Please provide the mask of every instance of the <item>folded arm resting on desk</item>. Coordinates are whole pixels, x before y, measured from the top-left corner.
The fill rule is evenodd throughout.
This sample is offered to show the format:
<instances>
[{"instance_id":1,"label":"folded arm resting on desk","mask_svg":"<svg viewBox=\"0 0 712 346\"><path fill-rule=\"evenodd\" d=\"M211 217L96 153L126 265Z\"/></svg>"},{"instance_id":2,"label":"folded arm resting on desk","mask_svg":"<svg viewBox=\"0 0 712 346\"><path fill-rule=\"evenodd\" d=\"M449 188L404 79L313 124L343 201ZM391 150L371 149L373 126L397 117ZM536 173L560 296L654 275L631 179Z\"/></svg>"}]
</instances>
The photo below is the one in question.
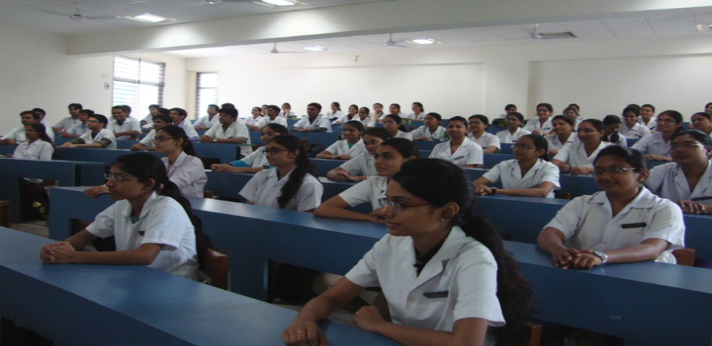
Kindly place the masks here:
<instances>
[{"instance_id":1,"label":"folded arm resting on desk","mask_svg":"<svg viewBox=\"0 0 712 346\"><path fill-rule=\"evenodd\" d=\"M70 237L66 241L46 245L41 249L40 258L45 264L60 264L73 263L96 264L146 265L150 265L158 255L161 249L161 244L142 244L136 250L96 252L92 252L76 251L83 249L94 240L99 238L86 230L82 231Z\"/></svg>"}]
</instances>

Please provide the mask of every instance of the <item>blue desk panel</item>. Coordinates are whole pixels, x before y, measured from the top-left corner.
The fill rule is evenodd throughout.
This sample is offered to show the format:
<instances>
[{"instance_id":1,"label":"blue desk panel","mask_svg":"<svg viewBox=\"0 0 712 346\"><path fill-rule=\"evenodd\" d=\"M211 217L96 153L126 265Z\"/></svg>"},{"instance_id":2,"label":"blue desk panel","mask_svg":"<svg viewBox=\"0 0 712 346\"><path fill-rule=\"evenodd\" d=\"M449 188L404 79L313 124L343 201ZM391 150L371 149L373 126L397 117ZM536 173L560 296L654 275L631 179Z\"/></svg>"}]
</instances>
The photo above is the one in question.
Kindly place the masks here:
<instances>
[{"instance_id":1,"label":"blue desk panel","mask_svg":"<svg viewBox=\"0 0 712 346\"><path fill-rule=\"evenodd\" d=\"M316 172L319 177L326 177L327 173L331 170L338 167L346 162L345 160L340 160L318 159L309 159L315 166Z\"/></svg>"},{"instance_id":2,"label":"blue desk panel","mask_svg":"<svg viewBox=\"0 0 712 346\"><path fill-rule=\"evenodd\" d=\"M277 345L281 343L281 332L295 316L295 312L169 274L143 266L97 265L43 265L38 258L39 249L52 240L0 227L0 314L53 340L56 344L73 345L85 344L120 345L226 345L237 343L249 345ZM395 345L393 341L355 328L324 322L323 326L329 340L335 345Z\"/></svg>"},{"instance_id":3,"label":"blue desk panel","mask_svg":"<svg viewBox=\"0 0 712 346\"><path fill-rule=\"evenodd\" d=\"M562 270L552 265L550 256L531 244L505 242L505 248L515 256L525 276L533 284L537 309L542 312L535 317L543 320L587 329L625 338L627 342L648 345L708 345L712 339L712 286L712 270L651 262L604 266L585 271L575 270ZM268 259L338 274L346 273L385 232L384 226L371 223L315 218L310 214L252 206L229 202L191 198L196 214L204 220L206 231L220 247L231 256L231 290L251 297L262 298L266 297L265 274ZM75 191L71 210L52 210L52 216L76 217L76 198L79 191ZM55 188L52 192L70 199L74 188ZM58 235L52 224L51 231L53 237ZM656 302L654 309L650 306L651 300Z\"/></svg>"},{"instance_id":4,"label":"blue desk panel","mask_svg":"<svg viewBox=\"0 0 712 346\"><path fill-rule=\"evenodd\" d=\"M83 148L57 148L56 155L57 159L66 160L100 162L108 166L114 163L118 157L129 154L135 153L129 150L113 149ZM151 151L145 151L159 157L164 157L164 154Z\"/></svg>"},{"instance_id":5,"label":"blue desk panel","mask_svg":"<svg viewBox=\"0 0 712 346\"><path fill-rule=\"evenodd\" d=\"M424 141L418 140L420 141L414 141L419 150L424 151L422 150L427 150L432 151L437 144L438 144L443 142L435 141Z\"/></svg>"},{"instance_id":6,"label":"blue desk panel","mask_svg":"<svg viewBox=\"0 0 712 346\"><path fill-rule=\"evenodd\" d=\"M513 154L512 143L501 143L500 146L500 151L497 153L504 154Z\"/></svg>"},{"instance_id":7,"label":"blue desk panel","mask_svg":"<svg viewBox=\"0 0 712 346\"><path fill-rule=\"evenodd\" d=\"M193 145L199 158L207 158L218 159L220 163L228 163L240 159L240 147L241 145L229 143L193 143Z\"/></svg>"},{"instance_id":8,"label":"blue desk panel","mask_svg":"<svg viewBox=\"0 0 712 346\"><path fill-rule=\"evenodd\" d=\"M491 168L503 161L510 160L514 159L514 156L511 154L484 154L484 167L489 168Z\"/></svg>"},{"instance_id":9,"label":"blue desk panel","mask_svg":"<svg viewBox=\"0 0 712 346\"><path fill-rule=\"evenodd\" d=\"M314 144L321 145L325 148L329 146L338 140L339 140L339 133L314 132L291 132L289 133L303 139L306 139L309 144Z\"/></svg>"},{"instance_id":10,"label":"blue desk panel","mask_svg":"<svg viewBox=\"0 0 712 346\"><path fill-rule=\"evenodd\" d=\"M15 150L17 147L17 145L0 145L0 155L2 155L13 154Z\"/></svg>"},{"instance_id":11,"label":"blue desk panel","mask_svg":"<svg viewBox=\"0 0 712 346\"><path fill-rule=\"evenodd\" d=\"M130 149L131 146L135 144L139 143L139 140L117 140L117 149Z\"/></svg>"}]
</instances>

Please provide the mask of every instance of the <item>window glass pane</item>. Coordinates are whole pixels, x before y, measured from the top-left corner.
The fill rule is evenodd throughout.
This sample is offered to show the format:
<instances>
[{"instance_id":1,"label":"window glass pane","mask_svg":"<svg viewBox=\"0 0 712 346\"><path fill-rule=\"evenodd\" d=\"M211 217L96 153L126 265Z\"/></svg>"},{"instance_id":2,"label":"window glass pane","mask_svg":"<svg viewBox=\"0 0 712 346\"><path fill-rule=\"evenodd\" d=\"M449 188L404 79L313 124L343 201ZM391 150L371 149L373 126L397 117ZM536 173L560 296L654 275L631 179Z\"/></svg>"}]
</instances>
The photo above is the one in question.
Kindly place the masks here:
<instances>
[{"instance_id":1,"label":"window glass pane","mask_svg":"<svg viewBox=\"0 0 712 346\"><path fill-rule=\"evenodd\" d=\"M128 105L132 108L134 117L142 118L141 114L146 112L150 104L162 104L164 83L165 64L127 57L117 56L114 60L114 82L112 106L124 104Z\"/></svg>"},{"instance_id":2,"label":"window glass pane","mask_svg":"<svg viewBox=\"0 0 712 346\"><path fill-rule=\"evenodd\" d=\"M197 73L197 80L196 103L196 118L206 114L207 106L210 104L217 104L218 80L218 73Z\"/></svg>"}]
</instances>

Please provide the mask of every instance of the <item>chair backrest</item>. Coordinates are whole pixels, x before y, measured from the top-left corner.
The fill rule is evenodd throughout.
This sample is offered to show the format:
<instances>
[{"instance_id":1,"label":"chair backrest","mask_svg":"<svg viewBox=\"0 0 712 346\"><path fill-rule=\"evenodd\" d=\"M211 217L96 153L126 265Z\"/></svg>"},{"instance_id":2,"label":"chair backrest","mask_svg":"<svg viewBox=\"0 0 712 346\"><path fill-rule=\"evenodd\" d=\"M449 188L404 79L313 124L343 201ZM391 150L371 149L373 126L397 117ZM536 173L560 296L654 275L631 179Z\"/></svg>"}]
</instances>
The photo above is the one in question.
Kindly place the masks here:
<instances>
[{"instance_id":1,"label":"chair backrest","mask_svg":"<svg viewBox=\"0 0 712 346\"><path fill-rule=\"evenodd\" d=\"M223 289L228 290L229 274L229 256L212 249L206 249L202 251L201 256L200 270L211 279L210 284L211 286Z\"/></svg>"},{"instance_id":2,"label":"chair backrest","mask_svg":"<svg viewBox=\"0 0 712 346\"><path fill-rule=\"evenodd\" d=\"M672 251L672 253L675 257L678 265L694 266L695 253L694 249L690 248L683 248L676 250Z\"/></svg>"},{"instance_id":3,"label":"chair backrest","mask_svg":"<svg viewBox=\"0 0 712 346\"><path fill-rule=\"evenodd\" d=\"M498 345L501 344L505 346L540 346L543 329L542 325L529 321L523 321L514 328L515 338L507 340L498 340Z\"/></svg>"},{"instance_id":4,"label":"chair backrest","mask_svg":"<svg viewBox=\"0 0 712 346\"><path fill-rule=\"evenodd\" d=\"M572 197L571 193L559 190L555 190L554 193L554 197L558 199L569 199L569 201Z\"/></svg>"},{"instance_id":5,"label":"chair backrest","mask_svg":"<svg viewBox=\"0 0 712 346\"><path fill-rule=\"evenodd\" d=\"M204 190L203 194L203 198L211 199L214 198L214 194L213 191L205 190Z\"/></svg>"}]
</instances>

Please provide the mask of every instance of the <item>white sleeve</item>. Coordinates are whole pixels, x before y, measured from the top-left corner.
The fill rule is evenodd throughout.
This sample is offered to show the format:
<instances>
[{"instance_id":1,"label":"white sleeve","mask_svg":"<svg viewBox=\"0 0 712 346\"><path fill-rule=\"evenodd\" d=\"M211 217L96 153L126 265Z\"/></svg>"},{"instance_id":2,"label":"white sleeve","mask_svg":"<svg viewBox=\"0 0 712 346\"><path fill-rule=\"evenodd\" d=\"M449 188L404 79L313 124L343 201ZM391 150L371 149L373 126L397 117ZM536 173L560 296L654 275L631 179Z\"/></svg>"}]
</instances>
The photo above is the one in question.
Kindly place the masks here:
<instances>
[{"instance_id":1,"label":"white sleeve","mask_svg":"<svg viewBox=\"0 0 712 346\"><path fill-rule=\"evenodd\" d=\"M322 184L315 179L309 179L308 181L306 176L297 194L297 200L298 204L297 209L299 211L306 211L314 209L318 207L321 203L323 192L323 188Z\"/></svg>"},{"instance_id":2,"label":"white sleeve","mask_svg":"<svg viewBox=\"0 0 712 346\"><path fill-rule=\"evenodd\" d=\"M387 234L386 236L374 244L373 248L367 252L364 256L345 276L348 280L357 285L363 287L379 287L380 285L375 267L377 260L375 253L380 246L388 246L384 244L388 236Z\"/></svg>"},{"instance_id":3,"label":"white sleeve","mask_svg":"<svg viewBox=\"0 0 712 346\"><path fill-rule=\"evenodd\" d=\"M476 249L477 253L486 256L466 256L473 258L462 265L457 269L457 283L458 295L453 314L454 321L466 318L481 318L490 322L489 325L495 327L504 325L505 323L502 310L497 297L497 267L493 259L490 254L483 254L484 250ZM459 260L467 261L463 258ZM489 256L490 260L486 260Z\"/></svg>"},{"instance_id":4,"label":"white sleeve","mask_svg":"<svg viewBox=\"0 0 712 346\"><path fill-rule=\"evenodd\" d=\"M241 121L236 123L235 127L236 129L236 133L235 138L242 138L247 140L246 143L250 143L249 139L250 139L249 131L244 121Z\"/></svg>"},{"instance_id":5,"label":"white sleeve","mask_svg":"<svg viewBox=\"0 0 712 346\"><path fill-rule=\"evenodd\" d=\"M190 225L186 225L190 220L181 205L172 199L165 201L158 202L153 206L147 219L142 227L145 227L145 234L140 244L161 244L165 246L169 246L171 250L178 249L183 237L183 231Z\"/></svg>"},{"instance_id":6,"label":"white sleeve","mask_svg":"<svg viewBox=\"0 0 712 346\"><path fill-rule=\"evenodd\" d=\"M494 146L498 149L501 149L500 138L495 135L492 136L488 138L490 138L488 145L489 146Z\"/></svg>"},{"instance_id":7,"label":"white sleeve","mask_svg":"<svg viewBox=\"0 0 712 346\"><path fill-rule=\"evenodd\" d=\"M181 191L181 192L185 190L185 188L202 179L207 180L205 170L201 160L198 159L189 161L187 157L185 161L185 166L181 166L180 169L176 169L170 176L169 180L176 184Z\"/></svg>"},{"instance_id":8,"label":"white sleeve","mask_svg":"<svg viewBox=\"0 0 712 346\"><path fill-rule=\"evenodd\" d=\"M259 180L261 180L262 174L261 173L270 171L268 170L263 170L252 177L239 193L242 197L246 199L247 201L254 202L256 197L259 186Z\"/></svg>"},{"instance_id":9,"label":"white sleeve","mask_svg":"<svg viewBox=\"0 0 712 346\"><path fill-rule=\"evenodd\" d=\"M651 134L642 138L635 143L631 148L634 149L641 151L642 153L647 154L649 145L652 140L653 135Z\"/></svg>"},{"instance_id":10,"label":"white sleeve","mask_svg":"<svg viewBox=\"0 0 712 346\"><path fill-rule=\"evenodd\" d=\"M423 125L412 131L410 133L413 138L416 138L423 137L423 129L425 128L427 128Z\"/></svg>"},{"instance_id":11,"label":"white sleeve","mask_svg":"<svg viewBox=\"0 0 712 346\"><path fill-rule=\"evenodd\" d=\"M302 129L308 126L308 117L303 117L292 126L293 128L297 128Z\"/></svg>"},{"instance_id":12,"label":"white sleeve","mask_svg":"<svg viewBox=\"0 0 712 346\"><path fill-rule=\"evenodd\" d=\"M156 132L154 128L153 130L146 135L139 143L145 146L151 147L153 146L152 141L155 137Z\"/></svg>"},{"instance_id":13,"label":"white sleeve","mask_svg":"<svg viewBox=\"0 0 712 346\"><path fill-rule=\"evenodd\" d=\"M43 160L52 160L52 154L54 153L54 149L50 143L44 142L40 150L38 159Z\"/></svg>"},{"instance_id":14,"label":"white sleeve","mask_svg":"<svg viewBox=\"0 0 712 346\"><path fill-rule=\"evenodd\" d=\"M369 178L360 182L337 195L342 198L349 206L354 207L358 205L366 203L370 203L370 197L373 193L372 185Z\"/></svg>"},{"instance_id":15,"label":"white sleeve","mask_svg":"<svg viewBox=\"0 0 712 346\"><path fill-rule=\"evenodd\" d=\"M277 118L276 119L276 123L285 126L283 127L288 127L288 123L286 119L287 118L279 117Z\"/></svg>"},{"instance_id":16,"label":"white sleeve","mask_svg":"<svg viewBox=\"0 0 712 346\"><path fill-rule=\"evenodd\" d=\"M554 184L554 189L561 189L560 182L560 172L558 167L552 164L547 162L543 170L543 175L540 184L544 182L550 182Z\"/></svg>"},{"instance_id":17,"label":"white sleeve","mask_svg":"<svg viewBox=\"0 0 712 346\"><path fill-rule=\"evenodd\" d=\"M327 151L333 155L341 155L338 153L338 149L339 141L335 142L324 150Z\"/></svg>"},{"instance_id":18,"label":"white sleeve","mask_svg":"<svg viewBox=\"0 0 712 346\"><path fill-rule=\"evenodd\" d=\"M401 132L404 134L402 138L407 139L412 141L413 140L413 136L410 133L406 132Z\"/></svg>"},{"instance_id":19,"label":"white sleeve","mask_svg":"<svg viewBox=\"0 0 712 346\"><path fill-rule=\"evenodd\" d=\"M491 182L490 183L494 184L498 182L501 178L502 170L502 166L503 162L500 162L488 171L481 176L486 179Z\"/></svg>"},{"instance_id":20,"label":"white sleeve","mask_svg":"<svg viewBox=\"0 0 712 346\"><path fill-rule=\"evenodd\" d=\"M254 151L239 161L241 161L247 165L249 167L253 167L253 163L255 162L258 155L262 155L262 151L261 153L262 148L258 148L260 149Z\"/></svg>"},{"instance_id":21,"label":"white sleeve","mask_svg":"<svg viewBox=\"0 0 712 346\"><path fill-rule=\"evenodd\" d=\"M571 147L574 143L568 143L563 146L558 152L553 159L554 160L558 160L564 163L568 164Z\"/></svg>"},{"instance_id":22,"label":"white sleeve","mask_svg":"<svg viewBox=\"0 0 712 346\"><path fill-rule=\"evenodd\" d=\"M208 129L204 135L212 138L216 138L216 133L218 132L218 128L222 126L222 124L216 124L216 126L211 127L209 130Z\"/></svg>"},{"instance_id":23,"label":"white sleeve","mask_svg":"<svg viewBox=\"0 0 712 346\"><path fill-rule=\"evenodd\" d=\"M317 126L320 128L326 128L327 130L326 132L330 133L332 132L331 123L328 117L323 117Z\"/></svg>"},{"instance_id":24,"label":"white sleeve","mask_svg":"<svg viewBox=\"0 0 712 346\"><path fill-rule=\"evenodd\" d=\"M483 151L481 146L473 142L472 141L472 146L469 150L467 159L466 164L470 164L479 165L483 164Z\"/></svg>"},{"instance_id":25,"label":"white sleeve","mask_svg":"<svg viewBox=\"0 0 712 346\"><path fill-rule=\"evenodd\" d=\"M193 122L193 127L200 127L200 126L204 127L208 127L209 124L205 124L207 119L207 116L201 116L194 124Z\"/></svg>"},{"instance_id":26,"label":"white sleeve","mask_svg":"<svg viewBox=\"0 0 712 346\"><path fill-rule=\"evenodd\" d=\"M334 124L342 124L348 121L348 114L344 114L333 122L331 123Z\"/></svg>"},{"instance_id":27,"label":"white sleeve","mask_svg":"<svg viewBox=\"0 0 712 346\"><path fill-rule=\"evenodd\" d=\"M649 175L644 183L645 187L649 190L654 194L660 197L665 198L665 197L660 195L663 182L667 172L667 164L663 165L660 165L653 168L649 171Z\"/></svg>"},{"instance_id":28,"label":"white sleeve","mask_svg":"<svg viewBox=\"0 0 712 346\"><path fill-rule=\"evenodd\" d=\"M683 215L681 209L671 201L667 200L661 200L654 210L650 226L644 230L643 240L652 239L663 239L671 244L671 250L684 248L684 241L685 229Z\"/></svg>"},{"instance_id":29,"label":"white sleeve","mask_svg":"<svg viewBox=\"0 0 712 346\"><path fill-rule=\"evenodd\" d=\"M583 206L586 202L587 195L575 198L570 202L566 204L563 208L559 210L555 216L544 228L552 227L561 231L564 235L566 240L570 239L576 233L579 221L582 216Z\"/></svg>"},{"instance_id":30,"label":"white sleeve","mask_svg":"<svg viewBox=\"0 0 712 346\"><path fill-rule=\"evenodd\" d=\"M349 174L354 175L366 175L367 172L363 172L359 163L358 160L363 160L362 156L364 155L368 155L369 154L365 152L347 161L341 165L339 167L349 172Z\"/></svg>"},{"instance_id":31,"label":"white sleeve","mask_svg":"<svg viewBox=\"0 0 712 346\"><path fill-rule=\"evenodd\" d=\"M185 132L187 136L190 141L194 141L198 139L199 137L197 132L192 125L193 124L187 123L186 123L184 127Z\"/></svg>"},{"instance_id":32,"label":"white sleeve","mask_svg":"<svg viewBox=\"0 0 712 346\"><path fill-rule=\"evenodd\" d=\"M115 230L114 227L115 226L114 217L116 212L117 205L121 202L117 202L112 205L97 215L92 223L85 228L90 233L100 238L106 238L114 235Z\"/></svg>"},{"instance_id":33,"label":"white sleeve","mask_svg":"<svg viewBox=\"0 0 712 346\"><path fill-rule=\"evenodd\" d=\"M134 121L131 121L129 125L130 125L130 127L129 131L136 131L140 133L141 132L141 128L140 121L134 119Z\"/></svg>"}]
</instances>

